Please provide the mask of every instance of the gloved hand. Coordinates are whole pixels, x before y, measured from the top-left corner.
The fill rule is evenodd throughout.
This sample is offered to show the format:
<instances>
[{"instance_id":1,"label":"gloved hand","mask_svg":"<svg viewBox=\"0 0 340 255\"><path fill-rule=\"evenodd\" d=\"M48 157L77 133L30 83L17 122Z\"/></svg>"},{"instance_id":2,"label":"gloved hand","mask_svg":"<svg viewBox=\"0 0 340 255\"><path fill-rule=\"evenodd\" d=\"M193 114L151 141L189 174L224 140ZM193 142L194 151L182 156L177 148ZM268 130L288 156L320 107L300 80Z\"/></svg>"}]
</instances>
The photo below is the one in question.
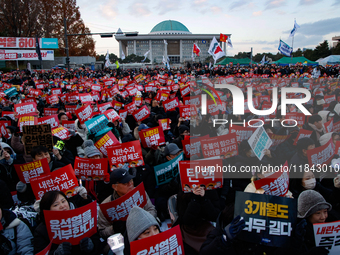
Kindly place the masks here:
<instances>
[{"instance_id":1,"label":"gloved hand","mask_svg":"<svg viewBox=\"0 0 340 255\"><path fill-rule=\"evenodd\" d=\"M24 183L20 181L19 181L16 186L16 190L20 193L24 193L26 191L27 187L28 186Z\"/></svg>"},{"instance_id":2,"label":"gloved hand","mask_svg":"<svg viewBox=\"0 0 340 255\"><path fill-rule=\"evenodd\" d=\"M224 228L227 237L227 241L230 240L230 241L234 239L237 235L239 233L244 229L246 225L245 226L245 222L242 218L242 220L240 220L241 216L239 215L233 219L231 223Z\"/></svg>"},{"instance_id":3,"label":"gloved hand","mask_svg":"<svg viewBox=\"0 0 340 255\"><path fill-rule=\"evenodd\" d=\"M92 252L94 248L94 245L92 241L89 237L87 237L83 238L80 242L79 247L80 245L80 250L86 253Z\"/></svg>"},{"instance_id":4,"label":"gloved hand","mask_svg":"<svg viewBox=\"0 0 340 255\"><path fill-rule=\"evenodd\" d=\"M330 251L323 247L314 247L312 248L307 252L303 254L310 255L327 255L329 252Z\"/></svg>"},{"instance_id":5,"label":"gloved hand","mask_svg":"<svg viewBox=\"0 0 340 255\"><path fill-rule=\"evenodd\" d=\"M68 242L64 242L60 244L59 244L58 248L54 251L54 255L70 255L72 254L71 249L72 251L72 244Z\"/></svg>"},{"instance_id":6,"label":"gloved hand","mask_svg":"<svg viewBox=\"0 0 340 255\"><path fill-rule=\"evenodd\" d=\"M306 231L305 226L306 228L307 222L304 218L303 220L296 225L295 234L296 238L302 241L304 240L304 238Z\"/></svg>"},{"instance_id":7,"label":"gloved hand","mask_svg":"<svg viewBox=\"0 0 340 255\"><path fill-rule=\"evenodd\" d=\"M82 198L87 199L87 191L85 187L78 187L77 192Z\"/></svg>"}]
</instances>

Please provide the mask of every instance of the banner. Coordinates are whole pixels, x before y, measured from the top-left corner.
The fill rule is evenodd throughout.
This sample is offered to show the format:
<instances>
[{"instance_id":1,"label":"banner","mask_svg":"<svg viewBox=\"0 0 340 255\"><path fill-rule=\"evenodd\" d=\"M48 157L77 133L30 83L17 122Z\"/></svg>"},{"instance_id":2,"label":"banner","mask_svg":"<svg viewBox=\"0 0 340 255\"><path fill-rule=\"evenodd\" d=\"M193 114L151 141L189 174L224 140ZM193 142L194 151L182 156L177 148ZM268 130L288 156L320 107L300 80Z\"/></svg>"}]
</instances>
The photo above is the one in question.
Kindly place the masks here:
<instances>
[{"instance_id":1,"label":"banner","mask_svg":"<svg viewBox=\"0 0 340 255\"><path fill-rule=\"evenodd\" d=\"M217 156L222 156L226 158L232 157L238 155L238 147L236 135L234 132L233 134L229 134L210 138L202 139L201 141L201 145L202 151L204 158L207 158Z\"/></svg>"},{"instance_id":2,"label":"banner","mask_svg":"<svg viewBox=\"0 0 340 255\"><path fill-rule=\"evenodd\" d=\"M142 152L141 145L139 141L133 141L131 142L126 142L121 144L110 146L112 147L107 148L108 157L109 159L110 165L114 165L117 167L119 167L125 163L129 163L129 167L134 167L144 165L143 157Z\"/></svg>"},{"instance_id":3,"label":"banner","mask_svg":"<svg viewBox=\"0 0 340 255\"><path fill-rule=\"evenodd\" d=\"M257 190L261 188L264 190L264 194L283 197L287 194L289 185L289 178L288 165L287 160L282 168L281 166L281 171L273 172L270 176L254 181L254 184Z\"/></svg>"},{"instance_id":4,"label":"banner","mask_svg":"<svg viewBox=\"0 0 340 255\"><path fill-rule=\"evenodd\" d=\"M21 115L31 116L38 115L37 112L37 107L36 103L24 103L20 104L15 104L14 107L15 111L19 117Z\"/></svg>"},{"instance_id":5,"label":"banner","mask_svg":"<svg viewBox=\"0 0 340 255\"><path fill-rule=\"evenodd\" d=\"M95 143L95 145L100 152L106 157L108 156L107 149L109 147L115 145L120 144L120 143L115 136L110 130L107 134L106 134Z\"/></svg>"},{"instance_id":6,"label":"banner","mask_svg":"<svg viewBox=\"0 0 340 255\"><path fill-rule=\"evenodd\" d=\"M54 190L59 190L63 192L68 198L76 194L75 188L78 186L78 182L71 164L66 166L52 172L41 176L30 179L31 186L34 194L37 200L40 200L47 191Z\"/></svg>"},{"instance_id":7,"label":"banner","mask_svg":"<svg viewBox=\"0 0 340 255\"><path fill-rule=\"evenodd\" d=\"M96 181L100 180L104 180L105 174L108 173L108 162L107 158L97 159L93 159L76 157L74 164L74 167L75 175L80 177L83 180L92 180Z\"/></svg>"},{"instance_id":8,"label":"banner","mask_svg":"<svg viewBox=\"0 0 340 255\"><path fill-rule=\"evenodd\" d=\"M164 163L156 166L154 166L154 168L156 180L157 185L160 185L165 184L169 182L180 173L179 172L178 165L180 160L181 162L184 158L183 153L182 153L170 161Z\"/></svg>"},{"instance_id":9,"label":"banner","mask_svg":"<svg viewBox=\"0 0 340 255\"><path fill-rule=\"evenodd\" d=\"M4 50L0 49L0 60L16 60L20 61L25 60L39 60L38 57L38 55L35 50ZM41 50L42 61L43 60L54 60L54 51L52 50Z\"/></svg>"},{"instance_id":10,"label":"banner","mask_svg":"<svg viewBox=\"0 0 340 255\"><path fill-rule=\"evenodd\" d=\"M146 119L150 116L150 112L147 106L145 104L144 106L137 110L132 113L133 116L137 122L140 121L142 121Z\"/></svg>"},{"instance_id":11,"label":"banner","mask_svg":"<svg viewBox=\"0 0 340 255\"><path fill-rule=\"evenodd\" d=\"M179 255L184 254L183 238L182 237L181 230L179 225L178 225L164 232L162 232L152 237L134 241L130 243L131 254L141 255L154 254L164 254Z\"/></svg>"},{"instance_id":12,"label":"banner","mask_svg":"<svg viewBox=\"0 0 340 255\"><path fill-rule=\"evenodd\" d=\"M302 138L306 137L310 138L310 137L313 132L313 131L302 129L301 128L297 136L294 141L293 145L297 145L297 141Z\"/></svg>"},{"instance_id":13,"label":"banner","mask_svg":"<svg viewBox=\"0 0 340 255\"><path fill-rule=\"evenodd\" d=\"M130 211L135 205L142 208L146 205L147 201L146 193L143 182L136 187L132 190L123 196L110 202L106 203L99 204L100 209L105 217L109 222L120 221L126 221Z\"/></svg>"},{"instance_id":14,"label":"banner","mask_svg":"<svg viewBox=\"0 0 340 255\"><path fill-rule=\"evenodd\" d=\"M279 247L283 247L289 244L292 235L292 231L295 227L296 223L297 210L296 199L292 199L283 197L243 192L236 191L234 216L240 215L246 221L246 226L238 235L238 239L258 244L262 244L266 246Z\"/></svg>"},{"instance_id":15,"label":"banner","mask_svg":"<svg viewBox=\"0 0 340 255\"><path fill-rule=\"evenodd\" d=\"M292 53L293 49L292 47L291 47L287 44L281 40L280 39L280 43L278 49L282 54L288 57L290 57Z\"/></svg>"},{"instance_id":16,"label":"banner","mask_svg":"<svg viewBox=\"0 0 340 255\"><path fill-rule=\"evenodd\" d=\"M86 121L85 124L90 134L95 134L99 136L100 135L102 130L106 130L104 129L109 126L106 125L110 122L109 121L104 114L99 116L94 117L96 118L92 118Z\"/></svg>"},{"instance_id":17,"label":"banner","mask_svg":"<svg viewBox=\"0 0 340 255\"><path fill-rule=\"evenodd\" d=\"M177 96L176 98L169 100L164 101L163 104L164 109L166 112L169 111L174 111L176 107L179 107L179 102Z\"/></svg>"},{"instance_id":18,"label":"banner","mask_svg":"<svg viewBox=\"0 0 340 255\"><path fill-rule=\"evenodd\" d=\"M199 186L204 187L205 190L210 190L220 188L222 188L223 182L223 173L222 169L223 163L221 158L216 160L205 160L183 161L179 161L179 168L182 191L187 192L192 192L192 190L195 186Z\"/></svg>"},{"instance_id":19,"label":"banner","mask_svg":"<svg viewBox=\"0 0 340 255\"><path fill-rule=\"evenodd\" d=\"M86 237L90 237L96 233L97 233L97 205L95 201L76 209L64 211L56 211L44 210L45 222L49 237L52 242L56 244L60 244L64 242L69 242L73 245L78 245L82 239Z\"/></svg>"},{"instance_id":20,"label":"banner","mask_svg":"<svg viewBox=\"0 0 340 255\"><path fill-rule=\"evenodd\" d=\"M42 160L39 160L31 162L24 164L14 164L15 169L18 176L21 182L26 183L30 183L30 179L46 174L50 173L50 170L47 158L43 158Z\"/></svg>"},{"instance_id":21,"label":"banner","mask_svg":"<svg viewBox=\"0 0 340 255\"><path fill-rule=\"evenodd\" d=\"M76 114L78 118L80 123L82 124L86 121L90 119L93 113L93 110L90 104L87 104L80 108L76 110L75 109L75 114Z\"/></svg>"},{"instance_id":22,"label":"banner","mask_svg":"<svg viewBox=\"0 0 340 255\"><path fill-rule=\"evenodd\" d=\"M23 138L25 149L25 153L29 156L33 147L41 145L46 147L50 153L53 149L53 142L51 130L51 126L48 124L43 124L41 125L31 125L27 126L27 125L22 126L23 130Z\"/></svg>"},{"instance_id":23,"label":"banner","mask_svg":"<svg viewBox=\"0 0 340 255\"><path fill-rule=\"evenodd\" d=\"M320 169L321 166L323 170L323 165L328 165L331 161L335 152L334 151L334 145L332 139L330 139L325 145L315 148L316 149L307 150L307 155L309 166L315 168Z\"/></svg>"},{"instance_id":24,"label":"banner","mask_svg":"<svg viewBox=\"0 0 340 255\"><path fill-rule=\"evenodd\" d=\"M313 224L315 241L315 245L318 247L322 247L328 250L329 251L328 255L336 255L340 253L340 244L339 246L340 238L339 232L340 230L340 221L334 221L336 222L325 223L321 223Z\"/></svg>"},{"instance_id":25,"label":"banner","mask_svg":"<svg viewBox=\"0 0 340 255\"><path fill-rule=\"evenodd\" d=\"M237 141L239 143L243 141L243 140L247 140L251 137L255 130L254 128L240 126L236 125L231 125L233 126L229 128L230 133L236 133Z\"/></svg>"},{"instance_id":26,"label":"banner","mask_svg":"<svg viewBox=\"0 0 340 255\"><path fill-rule=\"evenodd\" d=\"M159 146L165 144L165 140L163 131L161 127L159 126L157 126L157 127L145 129L139 131L139 136L141 141L144 148L150 148L153 146Z\"/></svg>"},{"instance_id":27,"label":"banner","mask_svg":"<svg viewBox=\"0 0 340 255\"><path fill-rule=\"evenodd\" d=\"M260 161L263 158L265 149L269 149L272 143L272 142L268 135L263 127L263 126L260 127L256 129L256 130L249 139L248 142L250 146Z\"/></svg>"},{"instance_id":28,"label":"banner","mask_svg":"<svg viewBox=\"0 0 340 255\"><path fill-rule=\"evenodd\" d=\"M36 47L36 38L24 37L0 37L0 48L32 48L32 49ZM38 38L39 44L41 49L58 49L58 39L56 38Z\"/></svg>"},{"instance_id":29,"label":"banner","mask_svg":"<svg viewBox=\"0 0 340 255\"><path fill-rule=\"evenodd\" d=\"M38 125L43 124L50 124L52 129L58 127L59 125L58 115L51 115L53 116L41 117L43 118L38 118L38 123L37 123Z\"/></svg>"},{"instance_id":30,"label":"banner","mask_svg":"<svg viewBox=\"0 0 340 255\"><path fill-rule=\"evenodd\" d=\"M69 131L69 130L62 126L60 127L59 127L52 129L52 135L57 137L61 139L62 140L64 140L71 137L72 136Z\"/></svg>"}]
</instances>

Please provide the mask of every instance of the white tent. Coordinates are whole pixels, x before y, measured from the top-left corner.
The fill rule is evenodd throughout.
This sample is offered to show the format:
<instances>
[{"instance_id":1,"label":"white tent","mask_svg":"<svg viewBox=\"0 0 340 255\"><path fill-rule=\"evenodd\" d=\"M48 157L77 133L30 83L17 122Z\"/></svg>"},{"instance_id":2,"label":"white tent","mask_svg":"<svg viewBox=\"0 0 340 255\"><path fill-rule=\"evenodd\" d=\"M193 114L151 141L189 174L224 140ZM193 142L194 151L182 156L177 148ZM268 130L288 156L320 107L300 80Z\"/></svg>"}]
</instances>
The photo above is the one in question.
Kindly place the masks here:
<instances>
[{"instance_id":1,"label":"white tent","mask_svg":"<svg viewBox=\"0 0 340 255\"><path fill-rule=\"evenodd\" d=\"M325 58L321 58L315 61L318 62L319 64L320 65L329 65L340 64L340 55L331 55Z\"/></svg>"}]
</instances>

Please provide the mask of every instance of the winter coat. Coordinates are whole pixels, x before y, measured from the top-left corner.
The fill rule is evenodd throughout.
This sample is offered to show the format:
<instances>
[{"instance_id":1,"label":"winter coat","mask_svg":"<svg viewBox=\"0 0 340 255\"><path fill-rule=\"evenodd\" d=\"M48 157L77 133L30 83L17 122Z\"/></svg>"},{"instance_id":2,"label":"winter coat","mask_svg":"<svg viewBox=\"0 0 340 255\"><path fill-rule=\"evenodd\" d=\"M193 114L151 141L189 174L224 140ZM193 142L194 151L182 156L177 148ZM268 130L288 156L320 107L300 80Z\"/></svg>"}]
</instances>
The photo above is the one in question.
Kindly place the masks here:
<instances>
[{"instance_id":1,"label":"winter coat","mask_svg":"<svg viewBox=\"0 0 340 255\"><path fill-rule=\"evenodd\" d=\"M4 209L2 211L2 217L1 222L3 226L3 230L0 233L2 235L1 239L6 241L9 240L11 247L11 251L7 254L10 255L20 254L23 255L33 255L33 243L32 245L33 236L29 228L26 224L16 217L14 213L8 210ZM7 239L3 239L4 236Z\"/></svg>"},{"instance_id":2,"label":"winter coat","mask_svg":"<svg viewBox=\"0 0 340 255\"><path fill-rule=\"evenodd\" d=\"M112 235L116 233L121 233L123 234L126 230L126 223L125 221L121 221L109 222L105 217L101 210L99 208L98 215L98 232L102 238L106 239L107 238ZM146 196L147 204L142 208L147 211L152 215L157 218L157 212L154 205L152 203L147 193ZM119 196L115 190L112 195L108 196L102 203L102 204L110 202L119 198Z\"/></svg>"}]
</instances>

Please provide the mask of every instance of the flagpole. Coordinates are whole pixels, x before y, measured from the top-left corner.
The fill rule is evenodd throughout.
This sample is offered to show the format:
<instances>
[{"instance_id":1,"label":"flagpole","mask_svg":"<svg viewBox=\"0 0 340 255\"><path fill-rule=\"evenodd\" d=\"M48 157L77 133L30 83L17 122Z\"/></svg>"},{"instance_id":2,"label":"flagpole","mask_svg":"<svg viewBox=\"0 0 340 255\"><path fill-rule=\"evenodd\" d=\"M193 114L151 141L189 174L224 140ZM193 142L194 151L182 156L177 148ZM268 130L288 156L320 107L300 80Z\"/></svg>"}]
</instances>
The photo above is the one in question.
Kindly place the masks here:
<instances>
[{"instance_id":1,"label":"flagpole","mask_svg":"<svg viewBox=\"0 0 340 255\"><path fill-rule=\"evenodd\" d=\"M295 33L294 34L292 37L292 49L291 60L291 64L293 64L292 60L293 54L293 50L294 50L293 46ZM294 20L294 29L295 27L296 17Z\"/></svg>"},{"instance_id":2,"label":"flagpole","mask_svg":"<svg viewBox=\"0 0 340 255\"><path fill-rule=\"evenodd\" d=\"M253 51L253 47L251 47L251 67L252 65L252 57Z\"/></svg>"}]
</instances>

